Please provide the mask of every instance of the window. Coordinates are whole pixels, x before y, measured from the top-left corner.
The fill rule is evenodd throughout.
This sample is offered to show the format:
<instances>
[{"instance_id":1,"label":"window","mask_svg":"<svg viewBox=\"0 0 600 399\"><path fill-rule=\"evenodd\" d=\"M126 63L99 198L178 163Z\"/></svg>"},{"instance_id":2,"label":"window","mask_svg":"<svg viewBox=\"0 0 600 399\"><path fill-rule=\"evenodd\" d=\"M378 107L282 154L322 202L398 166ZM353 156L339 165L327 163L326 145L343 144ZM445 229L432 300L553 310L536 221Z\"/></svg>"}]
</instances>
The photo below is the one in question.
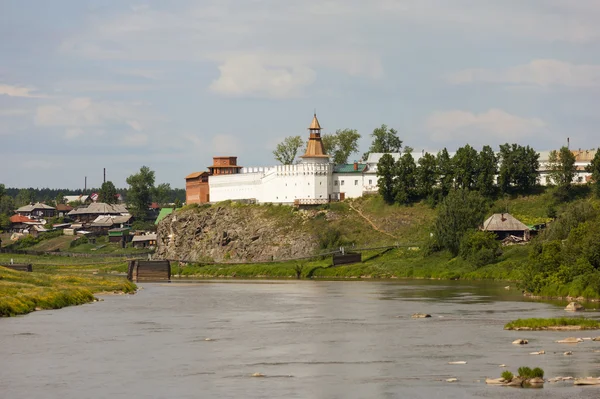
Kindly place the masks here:
<instances>
[{"instance_id":1,"label":"window","mask_svg":"<svg viewBox=\"0 0 600 399\"><path fill-rule=\"evenodd\" d=\"M372 181L371 178L369 181L369 185L372 185Z\"/></svg>"},{"instance_id":2,"label":"window","mask_svg":"<svg viewBox=\"0 0 600 399\"><path fill-rule=\"evenodd\" d=\"M344 180L341 180L341 184L339 184L343 186L344 184Z\"/></svg>"},{"instance_id":3,"label":"window","mask_svg":"<svg viewBox=\"0 0 600 399\"><path fill-rule=\"evenodd\" d=\"M358 180L354 180L356 181L354 182L355 186L358 186Z\"/></svg>"},{"instance_id":4,"label":"window","mask_svg":"<svg viewBox=\"0 0 600 399\"><path fill-rule=\"evenodd\" d=\"M338 181L336 181L338 180L334 181L334 185L337 186L338 186Z\"/></svg>"}]
</instances>

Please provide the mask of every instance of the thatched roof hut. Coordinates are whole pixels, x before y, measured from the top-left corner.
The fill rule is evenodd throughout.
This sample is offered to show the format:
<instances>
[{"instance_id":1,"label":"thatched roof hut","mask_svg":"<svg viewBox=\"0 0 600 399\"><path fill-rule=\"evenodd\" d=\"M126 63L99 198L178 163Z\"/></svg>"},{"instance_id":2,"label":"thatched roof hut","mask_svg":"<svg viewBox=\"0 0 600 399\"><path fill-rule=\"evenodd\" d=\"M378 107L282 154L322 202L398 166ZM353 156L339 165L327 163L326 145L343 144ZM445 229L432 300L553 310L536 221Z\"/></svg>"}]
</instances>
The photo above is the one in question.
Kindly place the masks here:
<instances>
[{"instance_id":1,"label":"thatched roof hut","mask_svg":"<svg viewBox=\"0 0 600 399\"><path fill-rule=\"evenodd\" d=\"M508 213L501 213L490 216L484 223L481 230L493 232L501 239L503 239L511 235L521 237L525 240L529 240L529 236L530 228L520 221Z\"/></svg>"}]
</instances>

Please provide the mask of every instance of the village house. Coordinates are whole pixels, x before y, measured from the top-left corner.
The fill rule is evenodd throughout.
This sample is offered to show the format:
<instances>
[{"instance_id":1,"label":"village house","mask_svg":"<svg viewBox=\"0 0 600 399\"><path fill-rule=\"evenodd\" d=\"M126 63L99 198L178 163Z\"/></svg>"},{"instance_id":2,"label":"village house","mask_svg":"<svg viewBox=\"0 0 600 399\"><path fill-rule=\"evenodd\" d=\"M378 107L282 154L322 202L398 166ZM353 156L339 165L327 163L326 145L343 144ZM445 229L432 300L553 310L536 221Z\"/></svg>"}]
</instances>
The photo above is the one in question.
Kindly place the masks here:
<instances>
[{"instance_id":1,"label":"village house","mask_svg":"<svg viewBox=\"0 0 600 399\"><path fill-rule=\"evenodd\" d=\"M87 206L81 206L69 212L67 215L79 223L91 223L101 216L130 216L129 212L123 205L119 204L92 203Z\"/></svg>"},{"instance_id":2,"label":"village house","mask_svg":"<svg viewBox=\"0 0 600 399\"><path fill-rule=\"evenodd\" d=\"M26 205L19 208L15 211L18 215L25 216L34 219L50 218L55 216L56 210L55 208L45 204L37 202L38 203Z\"/></svg>"},{"instance_id":3,"label":"village house","mask_svg":"<svg viewBox=\"0 0 600 399\"><path fill-rule=\"evenodd\" d=\"M498 213L494 214L484 221L482 228L483 231L487 231L495 233L498 238L502 240L508 237L513 236L528 242L530 238L530 228L526 225L508 213Z\"/></svg>"}]
</instances>

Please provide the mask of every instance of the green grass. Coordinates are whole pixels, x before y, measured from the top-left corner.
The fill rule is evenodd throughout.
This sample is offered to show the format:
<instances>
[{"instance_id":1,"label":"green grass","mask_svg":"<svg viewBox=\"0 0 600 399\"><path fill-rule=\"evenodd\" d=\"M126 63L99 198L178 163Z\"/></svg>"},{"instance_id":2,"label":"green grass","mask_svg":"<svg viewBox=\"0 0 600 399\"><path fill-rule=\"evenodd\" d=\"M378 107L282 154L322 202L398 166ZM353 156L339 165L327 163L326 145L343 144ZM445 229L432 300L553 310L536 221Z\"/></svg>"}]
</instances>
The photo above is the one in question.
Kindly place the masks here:
<instances>
[{"instance_id":1,"label":"green grass","mask_svg":"<svg viewBox=\"0 0 600 399\"><path fill-rule=\"evenodd\" d=\"M29 313L37 309L54 309L91 302L95 299L93 293L104 292L115 292L133 293L136 289L136 285L123 278L102 276L64 275L20 272L0 267L0 316L12 316Z\"/></svg>"},{"instance_id":2,"label":"green grass","mask_svg":"<svg viewBox=\"0 0 600 399\"><path fill-rule=\"evenodd\" d=\"M55 255L33 255L11 254L0 254L0 265L5 264L9 264L11 259L16 263L32 264L35 272L40 272L58 274L81 273L85 274L119 272L126 272L127 268L127 259L120 257L74 257Z\"/></svg>"},{"instance_id":3,"label":"green grass","mask_svg":"<svg viewBox=\"0 0 600 399\"><path fill-rule=\"evenodd\" d=\"M573 318L563 317L558 318L539 318L519 319L507 323L504 328L507 330L511 330L523 328L528 328L534 330L543 330L552 327L577 326L581 327L581 329L600 329L600 322L596 320L586 319L582 317Z\"/></svg>"},{"instance_id":4,"label":"green grass","mask_svg":"<svg viewBox=\"0 0 600 399\"><path fill-rule=\"evenodd\" d=\"M501 377L506 381L510 382L513 378L514 377L513 373L507 370L506 370L501 373Z\"/></svg>"}]
</instances>

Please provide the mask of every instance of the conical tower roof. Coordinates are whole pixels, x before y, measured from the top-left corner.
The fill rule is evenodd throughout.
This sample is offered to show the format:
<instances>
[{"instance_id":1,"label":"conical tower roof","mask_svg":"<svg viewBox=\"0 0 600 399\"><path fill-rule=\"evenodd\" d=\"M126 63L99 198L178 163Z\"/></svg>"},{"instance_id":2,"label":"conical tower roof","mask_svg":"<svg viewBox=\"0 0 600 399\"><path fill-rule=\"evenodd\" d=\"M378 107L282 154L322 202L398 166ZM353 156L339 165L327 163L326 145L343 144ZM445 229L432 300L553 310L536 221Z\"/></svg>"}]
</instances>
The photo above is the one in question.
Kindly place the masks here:
<instances>
[{"instance_id":1,"label":"conical tower roof","mask_svg":"<svg viewBox=\"0 0 600 399\"><path fill-rule=\"evenodd\" d=\"M327 158L329 157L325 152L320 133L322 129L315 113L312 121L309 128L310 134L305 154L300 158Z\"/></svg>"}]
</instances>

